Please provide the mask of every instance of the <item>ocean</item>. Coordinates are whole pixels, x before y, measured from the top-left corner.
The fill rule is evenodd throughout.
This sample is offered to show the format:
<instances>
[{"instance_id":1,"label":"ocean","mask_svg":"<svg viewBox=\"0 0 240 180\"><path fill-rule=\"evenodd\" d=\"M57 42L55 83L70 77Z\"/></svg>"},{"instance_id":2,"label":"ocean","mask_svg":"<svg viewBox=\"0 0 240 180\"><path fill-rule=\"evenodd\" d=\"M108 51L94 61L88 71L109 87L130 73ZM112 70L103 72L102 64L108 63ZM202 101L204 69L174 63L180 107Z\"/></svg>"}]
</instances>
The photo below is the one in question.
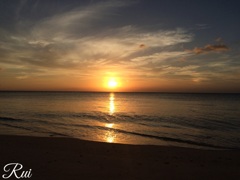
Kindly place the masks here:
<instances>
[{"instance_id":1,"label":"ocean","mask_svg":"<svg viewBox=\"0 0 240 180\"><path fill-rule=\"evenodd\" d=\"M180 93L118 93L76 92L0 92L0 134L4 134L11 135L72 137L87 140L112 143L135 144L141 144L171 146L175 146L210 149L240 149L240 94L202 94Z\"/></svg>"}]
</instances>

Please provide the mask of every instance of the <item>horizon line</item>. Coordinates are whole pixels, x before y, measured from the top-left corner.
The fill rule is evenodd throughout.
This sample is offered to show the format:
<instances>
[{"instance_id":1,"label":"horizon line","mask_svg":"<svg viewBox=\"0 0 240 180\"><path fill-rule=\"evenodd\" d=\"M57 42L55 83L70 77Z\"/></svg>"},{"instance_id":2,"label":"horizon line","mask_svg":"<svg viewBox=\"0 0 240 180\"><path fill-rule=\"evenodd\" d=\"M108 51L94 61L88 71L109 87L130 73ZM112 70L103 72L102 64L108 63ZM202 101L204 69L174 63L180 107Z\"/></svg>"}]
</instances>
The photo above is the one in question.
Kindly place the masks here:
<instances>
[{"instance_id":1,"label":"horizon line","mask_svg":"<svg viewBox=\"0 0 240 180\"><path fill-rule=\"evenodd\" d=\"M177 94L240 94L240 92L189 92L191 91L187 92L188 91L184 92L162 91L90 91L72 90L0 90L0 92L49 92L56 93L60 92L73 93L154 93Z\"/></svg>"}]
</instances>

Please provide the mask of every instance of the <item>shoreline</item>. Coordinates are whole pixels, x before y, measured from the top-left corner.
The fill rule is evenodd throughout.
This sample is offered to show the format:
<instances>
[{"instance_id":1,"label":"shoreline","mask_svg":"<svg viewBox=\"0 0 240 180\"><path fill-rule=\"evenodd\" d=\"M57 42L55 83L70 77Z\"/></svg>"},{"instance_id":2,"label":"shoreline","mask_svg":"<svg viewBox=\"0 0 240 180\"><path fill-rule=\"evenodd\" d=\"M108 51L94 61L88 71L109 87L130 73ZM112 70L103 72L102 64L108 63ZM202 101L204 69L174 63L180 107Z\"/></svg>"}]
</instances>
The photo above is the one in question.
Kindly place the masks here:
<instances>
[{"instance_id":1,"label":"shoreline","mask_svg":"<svg viewBox=\"0 0 240 180\"><path fill-rule=\"evenodd\" d=\"M194 149L181 147L146 145L136 145L95 142L71 138L59 137L38 137L26 136L0 135L0 172L1 178L4 173L3 168L6 164L15 162L23 164L23 170L32 169L32 176L30 179L91 179L235 179L240 177L240 150L216 150Z\"/></svg>"}]
</instances>

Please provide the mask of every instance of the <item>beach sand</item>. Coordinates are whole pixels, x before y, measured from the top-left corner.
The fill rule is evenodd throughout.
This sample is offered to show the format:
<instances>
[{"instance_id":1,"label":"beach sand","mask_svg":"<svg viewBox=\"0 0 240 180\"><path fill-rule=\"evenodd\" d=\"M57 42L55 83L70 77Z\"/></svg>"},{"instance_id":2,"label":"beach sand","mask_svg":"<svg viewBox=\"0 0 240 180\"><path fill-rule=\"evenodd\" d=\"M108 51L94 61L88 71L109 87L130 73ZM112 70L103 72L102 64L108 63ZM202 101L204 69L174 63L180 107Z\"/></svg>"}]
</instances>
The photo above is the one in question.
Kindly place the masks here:
<instances>
[{"instance_id":1,"label":"beach sand","mask_svg":"<svg viewBox=\"0 0 240 180\"><path fill-rule=\"evenodd\" d=\"M38 180L54 180L109 179L172 179L213 179L240 179L240 151L228 150L201 150L188 148L144 145L129 145L94 142L76 139L55 137L34 137L14 136L0 135L0 169L1 176L6 173L2 168L7 164L13 162L22 164L25 171L31 169L32 175L31 179Z\"/></svg>"}]
</instances>

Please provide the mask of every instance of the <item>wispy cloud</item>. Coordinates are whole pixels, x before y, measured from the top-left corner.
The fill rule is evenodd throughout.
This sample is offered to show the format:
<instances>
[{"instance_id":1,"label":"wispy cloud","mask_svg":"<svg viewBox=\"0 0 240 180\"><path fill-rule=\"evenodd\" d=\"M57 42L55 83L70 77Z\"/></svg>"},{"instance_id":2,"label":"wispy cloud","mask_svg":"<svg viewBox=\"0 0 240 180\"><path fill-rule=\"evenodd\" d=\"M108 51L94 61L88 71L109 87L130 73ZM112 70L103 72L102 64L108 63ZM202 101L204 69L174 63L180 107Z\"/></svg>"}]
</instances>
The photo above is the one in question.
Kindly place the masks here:
<instances>
[{"instance_id":1,"label":"wispy cloud","mask_svg":"<svg viewBox=\"0 0 240 180\"><path fill-rule=\"evenodd\" d=\"M201 30L205 30L211 27L207 24L196 24L196 29Z\"/></svg>"},{"instance_id":2,"label":"wispy cloud","mask_svg":"<svg viewBox=\"0 0 240 180\"><path fill-rule=\"evenodd\" d=\"M50 38L55 41L67 40L69 38L78 38L87 35L95 25L98 22L102 20L107 16L109 16L109 13L114 11L115 9L123 7L129 4L124 1L105 1L83 7L75 8L72 10L46 18L40 22L33 28L32 35L37 38L41 38L48 39Z\"/></svg>"},{"instance_id":3,"label":"wispy cloud","mask_svg":"<svg viewBox=\"0 0 240 180\"><path fill-rule=\"evenodd\" d=\"M129 25L116 28L104 28L100 23L103 18L107 16L116 9L128 5L125 1L106 1L96 4L90 5L52 16L44 19L37 23L24 34L10 34L6 32L2 33L6 37L6 41L0 43L0 50L2 53L1 62L11 64L17 66L45 68L81 69L83 73L88 69L99 67L97 68L108 68L107 66L121 65L126 66L127 62L131 62L130 66L136 62L138 66L140 59L151 62L161 60L167 56L171 56L167 49L178 44L192 41L192 35L183 29L164 30L158 29L149 31ZM173 51L172 56L177 56Z\"/></svg>"},{"instance_id":4,"label":"wispy cloud","mask_svg":"<svg viewBox=\"0 0 240 180\"><path fill-rule=\"evenodd\" d=\"M148 62L154 63L161 62L165 60L171 59L175 59L177 60L190 55L189 54L189 53L182 51L167 51L163 52L160 52L144 56L136 57L130 60L133 62L139 62L145 64L150 63Z\"/></svg>"},{"instance_id":5,"label":"wispy cloud","mask_svg":"<svg viewBox=\"0 0 240 180\"><path fill-rule=\"evenodd\" d=\"M197 47L196 47L192 50L191 51L196 54L208 53L215 52L221 52L228 51L229 49L229 47L223 44L219 44L215 45L206 45L206 46L201 48Z\"/></svg>"},{"instance_id":6,"label":"wispy cloud","mask_svg":"<svg viewBox=\"0 0 240 180\"><path fill-rule=\"evenodd\" d=\"M16 10L16 19L19 19L20 18L20 14L23 8L27 2L27 0L22 0L18 2L20 3L19 4Z\"/></svg>"}]
</instances>

